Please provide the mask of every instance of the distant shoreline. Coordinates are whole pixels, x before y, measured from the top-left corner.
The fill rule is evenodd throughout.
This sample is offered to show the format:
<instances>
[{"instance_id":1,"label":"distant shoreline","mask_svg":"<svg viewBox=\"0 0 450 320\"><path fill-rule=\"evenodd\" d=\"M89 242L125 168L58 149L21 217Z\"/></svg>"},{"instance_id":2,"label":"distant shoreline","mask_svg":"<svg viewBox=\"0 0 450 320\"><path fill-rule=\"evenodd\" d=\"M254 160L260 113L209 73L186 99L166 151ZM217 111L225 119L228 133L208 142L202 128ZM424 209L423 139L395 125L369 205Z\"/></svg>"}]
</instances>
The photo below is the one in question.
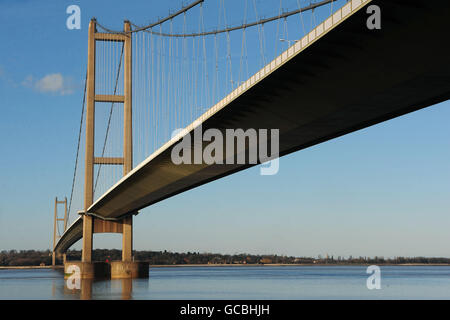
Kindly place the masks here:
<instances>
[{"instance_id":1,"label":"distant shoreline","mask_svg":"<svg viewBox=\"0 0 450 320\"><path fill-rule=\"evenodd\" d=\"M50 269L54 268L57 269L61 269L65 266L59 265L54 267L52 266L0 266L0 270L13 269Z\"/></svg>"},{"instance_id":2,"label":"distant shoreline","mask_svg":"<svg viewBox=\"0 0 450 320\"><path fill-rule=\"evenodd\" d=\"M371 264L177 264L173 265L150 265L149 268L166 268L189 267L278 267L301 266L329 266L333 267L344 266L368 266ZM0 270L15 269L19 270L36 269L62 269L65 267L61 265L55 266L0 266ZM440 264L408 263L403 264L376 264L379 266L450 266L450 264Z\"/></svg>"},{"instance_id":3,"label":"distant shoreline","mask_svg":"<svg viewBox=\"0 0 450 320\"><path fill-rule=\"evenodd\" d=\"M368 266L372 264L178 264L176 265L150 265L150 268L176 267L279 267L300 266L329 266L333 267L344 266ZM424 264L416 263L418 264L413 263L409 264L376 264L379 266L450 266L450 264Z\"/></svg>"}]
</instances>

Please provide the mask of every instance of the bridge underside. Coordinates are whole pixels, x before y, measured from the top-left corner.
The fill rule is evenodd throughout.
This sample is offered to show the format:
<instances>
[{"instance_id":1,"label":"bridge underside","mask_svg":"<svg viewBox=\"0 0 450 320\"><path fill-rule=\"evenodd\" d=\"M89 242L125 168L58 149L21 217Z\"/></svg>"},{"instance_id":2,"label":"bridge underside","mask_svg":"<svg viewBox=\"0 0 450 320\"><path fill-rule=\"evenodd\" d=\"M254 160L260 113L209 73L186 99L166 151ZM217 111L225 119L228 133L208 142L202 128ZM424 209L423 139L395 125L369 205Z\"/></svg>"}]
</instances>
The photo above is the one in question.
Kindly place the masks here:
<instances>
[{"instance_id":1,"label":"bridge underside","mask_svg":"<svg viewBox=\"0 0 450 320\"><path fill-rule=\"evenodd\" d=\"M369 3L379 5L381 9L382 30L369 30L366 26L367 15L365 7L358 11L290 59L228 104L203 121L203 131L211 128L224 129L280 129L280 156L288 154L446 100L450 98L450 45L449 39L450 1L373 1ZM176 141L171 142L132 171L89 208L88 213L103 218L120 218L169 197L252 166L248 165L174 165L171 160L171 152ZM76 225L59 246L61 253L81 237Z\"/></svg>"},{"instance_id":2,"label":"bridge underside","mask_svg":"<svg viewBox=\"0 0 450 320\"><path fill-rule=\"evenodd\" d=\"M83 221L81 216L73 222L67 229L63 235L59 240L56 245L54 251L58 254L64 253L65 252L75 243L82 238L83 232Z\"/></svg>"}]
</instances>

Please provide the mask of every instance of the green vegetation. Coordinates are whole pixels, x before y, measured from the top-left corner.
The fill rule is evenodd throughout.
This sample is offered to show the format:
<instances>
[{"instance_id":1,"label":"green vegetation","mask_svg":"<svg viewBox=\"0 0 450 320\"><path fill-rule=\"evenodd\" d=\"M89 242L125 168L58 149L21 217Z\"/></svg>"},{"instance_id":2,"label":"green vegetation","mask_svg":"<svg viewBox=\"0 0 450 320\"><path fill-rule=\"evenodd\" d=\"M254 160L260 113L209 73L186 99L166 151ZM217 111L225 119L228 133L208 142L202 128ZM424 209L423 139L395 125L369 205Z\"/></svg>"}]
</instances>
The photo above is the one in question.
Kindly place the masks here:
<instances>
[{"instance_id":1,"label":"green vegetation","mask_svg":"<svg viewBox=\"0 0 450 320\"><path fill-rule=\"evenodd\" d=\"M334 258L333 256L324 258L319 255L319 258L270 255L262 255L242 254L228 255L213 253L202 253L194 252L180 253L164 251L135 251L134 256L136 261L147 261L152 265L171 265L194 264L317 264L344 265L353 264L357 265L366 264L450 264L450 258L405 257L386 258L380 257L340 257ZM20 250L0 251L0 266L37 266L42 264L51 265L51 251ZM93 251L93 261L108 261L121 260L121 251L114 249L97 249ZM73 250L69 250L67 254L67 260L81 260L81 251Z\"/></svg>"},{"instance_id":2,"label":"green vegetation","mask_svg":"<svg viewBox=\"0 0 450 320\"><path fill-rule=\"evenodd\" d=\"M8 251L0 251L0 266L39 266L42 262L46 265L51 265L52 259L52 255L51 251L47 250L45 251L25 250L18 251L14 250Z\"/></svg>"}]
</instances>

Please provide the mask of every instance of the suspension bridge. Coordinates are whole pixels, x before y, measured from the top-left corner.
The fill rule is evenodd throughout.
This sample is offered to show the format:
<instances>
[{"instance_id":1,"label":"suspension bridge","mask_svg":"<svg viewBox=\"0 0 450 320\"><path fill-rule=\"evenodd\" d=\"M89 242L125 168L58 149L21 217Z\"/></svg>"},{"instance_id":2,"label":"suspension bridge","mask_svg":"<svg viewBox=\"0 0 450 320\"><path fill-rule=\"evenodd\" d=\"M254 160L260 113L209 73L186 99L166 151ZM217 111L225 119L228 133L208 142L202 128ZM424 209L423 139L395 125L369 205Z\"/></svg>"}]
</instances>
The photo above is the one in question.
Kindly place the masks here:
<instances>
[{"instance_id":1,"label":"suspension bridge","mask_svg":"<svg viewBox=\"0 0 450 320\"><path fill-rule=\"evenodd\" d=\"M59 237L54 237L54 254L63 255L76 242L82 238L82 277L93 277L92 259L93 233L114 232L123 234L122 260L111 266L111 277L135 277L138 271L132 256L132 235L133 217L142 209L178 194L264 162L237 164L218 163L174 164L171 158L172 149L185 137L201 126L202 132L213 128L224 132L228 129L279 129L279 157L446 100L450 98L450 44L448 40L450 9L448 1L433 1L331 0L312 2L295 1L297 6L285 9L281 0L277 6L271 2L272 16L262 16L255 0L239 1L234 10L221 1L197 1L166 17L144 27L126 20L121 31L103 25L93 18L89 26L87 70L72 188L63 230ZM371 6L377 6L381 13L381 29L367 27ZM229 11L241 16L241 23L229 24ZM67 219L78 217L67 227ZM183 130L171 135L179 127ZM55 211L55 225L59 221Z\"/></svg>"}]
</instances>

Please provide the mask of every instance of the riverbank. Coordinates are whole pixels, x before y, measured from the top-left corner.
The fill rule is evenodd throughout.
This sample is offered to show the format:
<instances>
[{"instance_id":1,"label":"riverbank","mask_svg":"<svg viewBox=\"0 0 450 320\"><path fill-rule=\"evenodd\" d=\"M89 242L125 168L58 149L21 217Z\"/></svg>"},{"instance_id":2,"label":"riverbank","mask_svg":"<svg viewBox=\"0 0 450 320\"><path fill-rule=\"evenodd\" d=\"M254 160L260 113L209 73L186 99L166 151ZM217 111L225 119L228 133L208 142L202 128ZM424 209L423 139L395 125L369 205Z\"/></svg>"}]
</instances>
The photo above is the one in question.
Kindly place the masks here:
<instances>
[{"instance_id":1,"label":"riverbank","mask_svg":"<svg viewBox=\"0 0 450 320\"><path fill-rule=\"evenodd\" d=\"M65 267L61 265L56 265L58 266L0 266L0 270L13 269L62 269Z\"/></svg>"}]
</instances>

